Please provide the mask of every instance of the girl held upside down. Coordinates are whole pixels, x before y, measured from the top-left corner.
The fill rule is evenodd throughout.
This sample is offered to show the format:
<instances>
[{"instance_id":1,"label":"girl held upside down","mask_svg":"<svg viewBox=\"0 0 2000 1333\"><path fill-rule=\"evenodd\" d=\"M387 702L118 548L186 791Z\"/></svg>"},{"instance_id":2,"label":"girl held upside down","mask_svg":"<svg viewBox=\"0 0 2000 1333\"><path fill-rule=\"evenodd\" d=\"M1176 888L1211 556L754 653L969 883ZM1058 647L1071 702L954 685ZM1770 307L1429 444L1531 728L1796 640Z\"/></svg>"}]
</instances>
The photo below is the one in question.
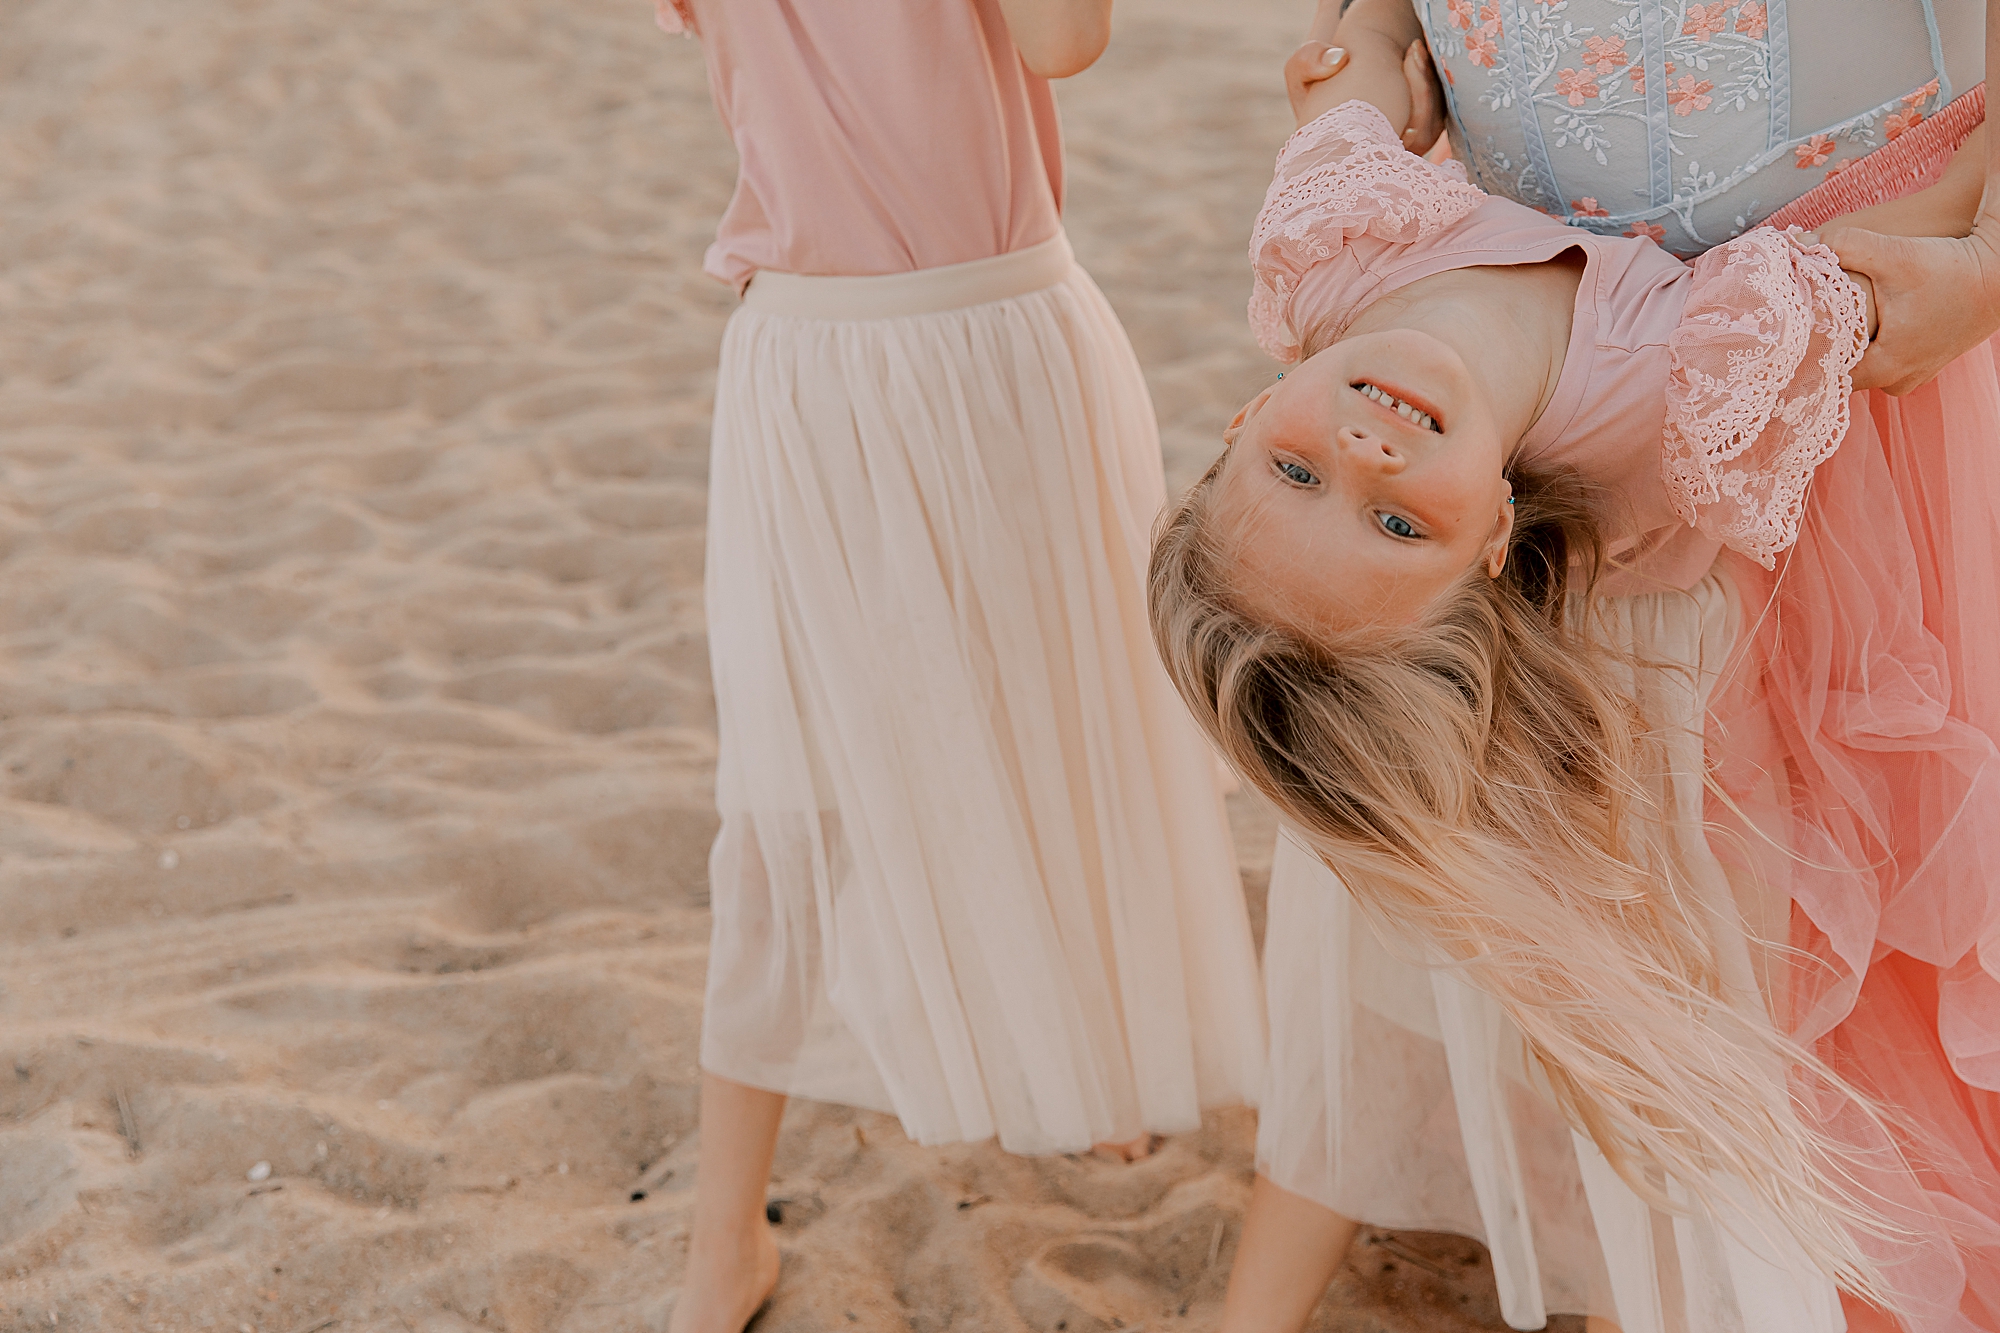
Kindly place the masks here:
<instances>
[{"instance_id":1,"label":"girl held upside down","mask_svg":"<svg viewBox=\"0 0 2000 1333\"><path fill-rule=\"evenodd\" d=\"M2000 592L2000 372L1984 344L1910 398L1851 394L1873 328L1871 290L1809 233L1759 227L1685 265L1646 237L1595 236L1470 186L1456 165L1426 162L1436 92L1406 4L1362 2L1342 32L1346 66L1312 82L1253 234L1254 331L1289 370L1230 423L1223 455L1162 526L1150 574L1155 635L1177 685L1224 754L1285 816L1265 963L1274 1032L1256 1186L1225 1313L1225 1329L1302 1326L1360 1219L1483 1235L1510 1324L1532 1329L1560 1310L1647 1329L2000 1328L2000 960L1980 961L2000 935ZM1981 134L1933 186L1844 219L1880 234L1965 236L1980 204Z\"/></svg>"}]
</instances>

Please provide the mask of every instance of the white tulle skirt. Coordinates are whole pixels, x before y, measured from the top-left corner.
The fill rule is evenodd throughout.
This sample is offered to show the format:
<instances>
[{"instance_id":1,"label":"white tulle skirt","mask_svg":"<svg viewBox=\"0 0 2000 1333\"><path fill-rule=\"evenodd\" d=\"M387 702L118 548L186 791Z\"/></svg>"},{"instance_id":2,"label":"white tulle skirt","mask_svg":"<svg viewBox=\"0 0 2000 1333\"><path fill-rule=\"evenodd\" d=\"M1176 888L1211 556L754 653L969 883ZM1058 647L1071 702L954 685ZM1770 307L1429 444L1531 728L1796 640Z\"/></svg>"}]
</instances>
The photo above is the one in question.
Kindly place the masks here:
<instances>
[{"instance_id":1,"label":"white tulle skirt","mask_svg":"<svg viewBox=\"0 0 2000 1333\"><path fill-rule=\"evenodd\" d=\"M1260 1118L1258 1168L1278 1185L1350 1217L1384 1227L1453 1232L1481 1239L1490 1250L1504 1317L1513 1329L1541 1329L1550 1314L1593 1314L1615 1321L1623 1333L1838 1333L1846 1327L1834 1285L1745 1194L1742 1216L1729 1220L1658 1213L1626 1187L1588 1138L1570 1129L1514 1025L1488 995L1383 943L1335 875L1288 835L1280 834L1271 881L1265 961L1273 1060ZM1774 914L1748 886L1733 885L1709 848L1703 822L1702 718L1709 690L1739 628L1740 610L1729 584L1713 574L1690 592L1621 598L1601 603L1605 638L1650 665L1636 672L1632 685L1645 717L1669 739L1665 765L1651 780L1673 818L1674 848L1685 878L1712 923L1726 987L1737 997L1758 996L1760 940L1783 938L1784 904Z\"/></svg>"},{"instance_id":2,"label":"white tulle skirt","mask_svg":"<svg viewBox=\"0 0 2000 1333\"><path fill-rule=\"evenodd\" d=\"M723 823L711 857L713 936L702 1047L703 1068L754 1087L892 1111L921 1143L999 1138L1013 1152L1051 1152L1195 1127L1204 1106L1253 1101L1263 1076L1263 1000L1214 762L1154 657L1144 603L1144 564L1150 528L1165 499L1156 426L1136 361L1110 308L1061 239L966 265L884 277L758 276L724 336L713 432L706 593L721 748L716 795Z\"/></svg>"}]
</instances>

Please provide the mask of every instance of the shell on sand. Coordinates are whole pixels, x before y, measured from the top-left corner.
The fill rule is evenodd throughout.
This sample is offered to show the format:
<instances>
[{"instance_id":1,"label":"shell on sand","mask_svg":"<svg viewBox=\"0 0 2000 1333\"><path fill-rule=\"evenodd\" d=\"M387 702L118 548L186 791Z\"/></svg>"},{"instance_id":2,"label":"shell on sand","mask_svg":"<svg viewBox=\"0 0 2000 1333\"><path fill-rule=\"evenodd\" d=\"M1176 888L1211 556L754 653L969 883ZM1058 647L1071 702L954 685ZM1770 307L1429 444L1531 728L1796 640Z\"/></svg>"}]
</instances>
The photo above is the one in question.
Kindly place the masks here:
<instances>
[{"instance_id":1,"label":"shell on sand","mask_svg":"<svg viewBox=\"0 0 2000 1333\"><path fill-rule=\"evenodd\" d=\"M658 1331L686 1260L714 740L700 597L706 423L716 346L732 298L697 269L734 166L707 99L698 46L662 39L643 0L489 0L485 3L17 0L0 39L0 861L0 1329ZM795 1106L776 1172L786 1276L762 1330L1211 1328L1249 1181L1249 1114L1222 1114L1140 1166L911 1147L884 1117ZM1208 3L1123 5L1112 55L1066 88L1075 243L1127 320L1158 395L1173 479L1191 480L1232 408L1270 374L1244 333L1242 240L1287 121L1275 73L1304 10ZM1497 1327L1475 1245L1387 1235L1357 1251L1317 1328ZM1246 871L1259 889L1271 826L1245 803Z\"/></svg>"}]
</instances>

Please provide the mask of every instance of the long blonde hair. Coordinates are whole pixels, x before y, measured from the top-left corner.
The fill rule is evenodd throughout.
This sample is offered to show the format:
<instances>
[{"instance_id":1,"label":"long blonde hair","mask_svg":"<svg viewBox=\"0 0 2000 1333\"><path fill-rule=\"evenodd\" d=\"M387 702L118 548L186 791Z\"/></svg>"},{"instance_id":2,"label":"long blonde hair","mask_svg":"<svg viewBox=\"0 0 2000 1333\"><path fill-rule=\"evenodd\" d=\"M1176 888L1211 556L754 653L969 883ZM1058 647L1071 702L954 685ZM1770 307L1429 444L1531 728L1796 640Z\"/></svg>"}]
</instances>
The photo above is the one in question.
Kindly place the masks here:
<instances>
[{"instance_id":1,"label":"long blonde hair","mask_svg":"<svg viewBox=\"0 0 2000 1333\"><path fill-rule=\"evenodd\" d=\"M1725 996L1717 956L1679 885L1660 810L1637 775L1661 737L1649 733L1619 681L1621 662L1578 621L1604 556L1590 492L1573 476L1514 475L1515 528L1500 578L1474 568L1414 628L1308 637L1242 615L1229 595L1227 555L1208 521L1219 462L1162 523L1148 583L1154 635L1173 681L1227 761L1272 802L1390 938L1421 942L1496 999L1525 1035L1569 1120L1588 1134L1635 1193L1665 1211L1684 1212L1692 1202L1753 1231L1731 1178L1778 1218L1811 1259L1864 1299L1894 1307L1881 1255L1910 1235L1866 1182L1900 1166L1882 1133L1868 1152L1824 1133L1796 1101L1830 1096L1879 1128L1880 1117L1812 1056Z\"/></svg>"}]
</instances>

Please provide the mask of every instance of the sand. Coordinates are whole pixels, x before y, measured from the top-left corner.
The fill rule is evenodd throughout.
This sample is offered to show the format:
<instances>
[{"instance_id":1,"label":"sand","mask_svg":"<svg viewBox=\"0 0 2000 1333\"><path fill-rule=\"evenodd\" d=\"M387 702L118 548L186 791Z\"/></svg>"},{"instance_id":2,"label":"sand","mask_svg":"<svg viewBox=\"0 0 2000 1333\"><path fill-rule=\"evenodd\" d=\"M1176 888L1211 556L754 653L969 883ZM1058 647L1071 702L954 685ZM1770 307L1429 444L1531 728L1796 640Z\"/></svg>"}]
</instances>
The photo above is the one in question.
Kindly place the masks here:
<instances>
[{"instance_id":1,"label":"sand","mask_svg":"<svg viewBox=\"0 0 2000 1333\"><path fill-rule=\"evenodd\" d=\"M162 9L96 0L16 0L0 28L0 1080L0 1329L419 1332L662 1329L687 1256L714 735L700 599L706 432L716 345L732 299L697 267L734 166L705 93L698 46L661 37L643 0L491 0L465 7L392 0L195 0ZM802 1104L790 1113L776 1174L785 1275L759 1330L1213 1328L1247 1189L1251 1117L1224 1113L1139 1166L912 1147L886 1117ZM1189 480L1229 412L1271 373L1244 333L1244 236L1287 122L1275 70L1304 15L1293 3L1122 4L1112 55L1066 88L1075 244L1130 326L1159 403L1173 479ZM1498 1328L1478 1247L1444 1238L1368 1234L1314 1323L1319 1330ZM1260 905L1271 823L1239 797L1247 891Z\"/></svg>"}]
</instances>

